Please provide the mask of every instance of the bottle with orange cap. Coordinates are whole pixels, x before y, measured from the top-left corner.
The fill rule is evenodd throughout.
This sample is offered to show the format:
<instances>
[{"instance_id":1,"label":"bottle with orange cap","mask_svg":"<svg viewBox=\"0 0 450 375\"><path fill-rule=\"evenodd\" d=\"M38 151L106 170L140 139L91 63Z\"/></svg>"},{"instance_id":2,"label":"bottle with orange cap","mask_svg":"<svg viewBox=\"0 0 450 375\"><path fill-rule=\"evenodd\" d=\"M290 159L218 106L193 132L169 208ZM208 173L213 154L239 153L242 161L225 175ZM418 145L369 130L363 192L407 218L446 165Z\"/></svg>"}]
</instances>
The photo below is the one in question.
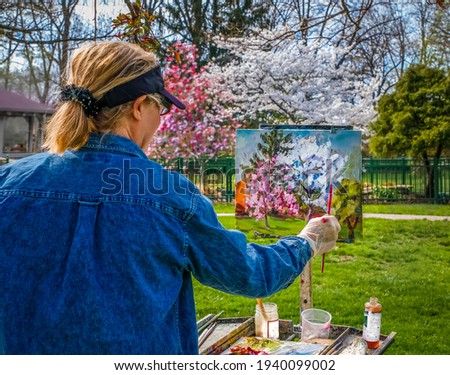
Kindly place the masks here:
<instances>
[{"instance_id":1,"label":"bottle with orange cap","mask_svg":"<svg viewBox=\"0 0 450 375\"><path fill-rule=\"evenodd\" d=\"M380 341L381 324L382 306L378 301L377 297L371 297L369 302L365 303L364 319L363 332L363 338L367 343L369 349L375 349L379 347Z\"/></svg>"}]
</instances>

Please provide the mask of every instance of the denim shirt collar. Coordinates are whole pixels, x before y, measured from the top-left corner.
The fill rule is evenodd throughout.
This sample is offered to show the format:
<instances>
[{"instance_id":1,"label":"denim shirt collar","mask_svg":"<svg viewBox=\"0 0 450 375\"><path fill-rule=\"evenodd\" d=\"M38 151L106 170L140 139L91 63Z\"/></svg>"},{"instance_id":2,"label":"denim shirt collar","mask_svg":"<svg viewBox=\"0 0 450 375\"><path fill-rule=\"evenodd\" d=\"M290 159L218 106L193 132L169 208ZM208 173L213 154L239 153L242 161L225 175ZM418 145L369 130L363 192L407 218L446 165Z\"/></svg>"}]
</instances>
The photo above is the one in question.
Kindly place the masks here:
<instances>
[{"instance_id":1,"label":"denim shirt collar","mask_svg":"<svg viewBox=\"0 0 450 375\"><path fill-rule=\"evenodd\" d=\"M136 143L130 139L116 134L106 133L90 133L88 140L81 150L85 150L108 151L118 153L122 153L132 155L144 159L148 159L148 157Z\"/></svg>"}]
</instances>

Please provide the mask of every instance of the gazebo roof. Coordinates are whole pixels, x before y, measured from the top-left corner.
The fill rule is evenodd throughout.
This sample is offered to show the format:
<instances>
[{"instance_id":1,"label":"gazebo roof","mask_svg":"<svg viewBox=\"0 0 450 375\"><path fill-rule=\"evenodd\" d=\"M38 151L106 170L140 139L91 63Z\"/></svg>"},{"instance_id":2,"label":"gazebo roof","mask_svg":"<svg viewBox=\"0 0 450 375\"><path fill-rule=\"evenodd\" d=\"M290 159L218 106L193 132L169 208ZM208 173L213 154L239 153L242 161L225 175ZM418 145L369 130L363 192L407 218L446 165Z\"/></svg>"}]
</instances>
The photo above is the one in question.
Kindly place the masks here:
<instances>
[{"instance_id":1,"label":"gazebo roof","mask_svg":"<svg viewBox=\"0 0 450 375\"><path fill-rule=\"evenodd\" d=\"M54 109L52 107L27 98L21 95L6 90L0 89L0 114L8 113L15 115L27 113L32 114L49 114L53 113Z\"/></svg>"}]
</instances>

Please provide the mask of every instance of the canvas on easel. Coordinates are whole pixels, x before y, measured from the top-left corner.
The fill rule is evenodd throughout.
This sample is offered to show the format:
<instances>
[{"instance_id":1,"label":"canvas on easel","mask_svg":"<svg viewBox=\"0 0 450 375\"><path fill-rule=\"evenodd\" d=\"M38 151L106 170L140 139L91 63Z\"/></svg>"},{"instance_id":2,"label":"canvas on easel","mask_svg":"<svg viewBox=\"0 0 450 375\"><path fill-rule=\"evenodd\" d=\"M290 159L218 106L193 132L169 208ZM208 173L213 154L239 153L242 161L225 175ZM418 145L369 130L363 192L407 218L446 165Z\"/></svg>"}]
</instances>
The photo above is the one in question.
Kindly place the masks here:
<instances>
[{"instance_id":1,"label":"canvas on easel","mask_svg":"<svg viewBox=\"0 0 450 375\"><path fill-rule=\"evenodd\" d=\"M295 126L263 126L259 129L238 130L236 136L236 227L245 232L252 232L255 238L279 237L298 234L301 227L311 218L321 216L326 213L330 186L331 184L333 196L331 207L331 214L336 216L341 223L340 241L352 242L362 234L361 171L362 167L361 144L361 132L344 126L319 126L315 127Z\"/></svg>"}]
</instances>

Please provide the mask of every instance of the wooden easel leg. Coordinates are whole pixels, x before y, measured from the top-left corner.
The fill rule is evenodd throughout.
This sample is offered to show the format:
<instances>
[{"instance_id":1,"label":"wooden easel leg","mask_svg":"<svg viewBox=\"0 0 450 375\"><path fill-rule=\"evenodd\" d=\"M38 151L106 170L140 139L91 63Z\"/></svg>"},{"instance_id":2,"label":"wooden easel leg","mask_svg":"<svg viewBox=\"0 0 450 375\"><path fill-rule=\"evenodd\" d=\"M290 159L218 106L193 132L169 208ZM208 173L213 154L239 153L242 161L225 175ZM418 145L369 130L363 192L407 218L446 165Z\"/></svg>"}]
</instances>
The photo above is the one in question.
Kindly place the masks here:
<instances>
[{"instance_id":1,"label":"wooden easel leg","mask_svg":"<svg viewBox=\"0 0 450 375\"><path fill-rule=\"evenodd\" d=\"M312 290L312 264L311 259L305 267L303 271L300 276L300 313L305 310L313 307Z\"/></svg>"}]
</instances>

